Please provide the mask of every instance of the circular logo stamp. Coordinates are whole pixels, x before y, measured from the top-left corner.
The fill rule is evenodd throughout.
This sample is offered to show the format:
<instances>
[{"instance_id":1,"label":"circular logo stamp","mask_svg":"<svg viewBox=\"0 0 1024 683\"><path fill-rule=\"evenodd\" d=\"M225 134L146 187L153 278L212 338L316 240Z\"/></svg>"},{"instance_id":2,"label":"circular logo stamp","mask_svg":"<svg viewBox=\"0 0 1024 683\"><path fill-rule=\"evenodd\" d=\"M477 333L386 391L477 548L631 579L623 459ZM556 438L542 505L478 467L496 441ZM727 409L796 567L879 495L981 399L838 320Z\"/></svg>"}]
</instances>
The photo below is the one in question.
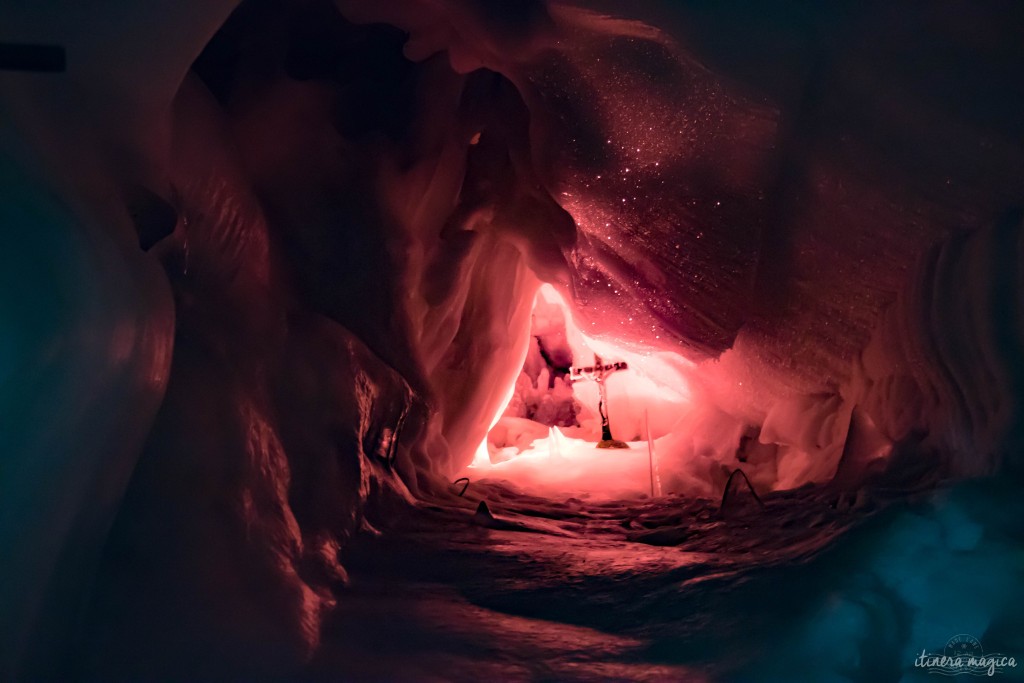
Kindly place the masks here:
<instances>
[{"instance_id":1,"label":"circular logo stamp","mask_svg":"<svg viewBox=\"0 0 1024 683\"><path fill-rule=\"evenodd\" d=\"M949 639L945 646L943 654L952 658L960 657L964 658L975 657L981 657L984 653L981 644L977 638L967 634L958 634Z\"/></svg>"}]
</instances>

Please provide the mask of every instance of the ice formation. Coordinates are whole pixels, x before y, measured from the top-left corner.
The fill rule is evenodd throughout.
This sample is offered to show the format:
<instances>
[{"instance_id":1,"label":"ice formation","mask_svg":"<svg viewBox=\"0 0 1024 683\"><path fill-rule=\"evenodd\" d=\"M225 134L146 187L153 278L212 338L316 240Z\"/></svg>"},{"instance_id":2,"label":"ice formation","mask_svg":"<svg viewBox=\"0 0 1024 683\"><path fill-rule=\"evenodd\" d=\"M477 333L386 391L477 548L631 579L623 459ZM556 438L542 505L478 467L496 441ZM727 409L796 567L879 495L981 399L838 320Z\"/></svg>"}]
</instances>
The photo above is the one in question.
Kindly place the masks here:
<instances>
[{"instance_id":1,"label":"ice formation","mask_svg":"<svg viewBox=\"0 0 1024 683\"><path fill-rule=\"evenodd\" d=\"M752 30L741 11L723 28L714 12L670 3L300 0L76 4L59 1L0 7L0 41L62 43L68 52L67 74L0 73L0 440L0 678L64 679L368 677L443 677L454 660L484 678L792 677L782 650L804 656L812 680L836 680L851 669L880 680L905 674L910 651L960 627L1024 657L1017 603L1021 531L1006 517L1021 477L1023 136L1021 19L1017 11L953 1L928 9L845 5ZM565 363L591 362L595 354L630 366L608 380L611 427L629 451L599 454L596 386L566 383ZM388 650L376 670L357 653L396 645L378 626L393 615L409 616L407 650ZM741 468L763 505L741 496L727 515L718 509L728 478ZM537 649L551 652L551 670L514 668ZM651 474L650 437L663 496L650 500ZM985 583L976 602L942 599ZM460 495L450 482L467 471L471 482ZM573 649L591 642L607 659ZM441 586L436 602L415 588Z\"/></svg>"},{"instance_id":2,"label":"ice formation","mask_svg":"<svg viewBox=\"0 0 1024 683\"><path fill-rule=\"evenodd\" d=\"M771 399L755 410L744 410L742 403L721 400L719 385L727 383L715 361L696 363L673 351L619 346L610 341L587 337L575 323L567 302L548 284L538 290L530 333L537 347L560 348L567 361L585 366L588 358L620 359L629 368L606 379L611 432L633 443L632 452L611 452L594 449L601 437L597 383L554 377L536 350L529 353L510 400L464 475L503 479L532 492L544 492L550 495L605 495L618 498L650 493L652 463L646 452L648 438L663 472L664 491L710 497L721 496L726 481L734 470L741 467L762 491L794 488L809 483L828 483L836 474L852 417L852 406L837 395L801 395ZM888 451L884 438L868 423L877 443L867 459L884 457Z\"/></svg>"}]
</instances>

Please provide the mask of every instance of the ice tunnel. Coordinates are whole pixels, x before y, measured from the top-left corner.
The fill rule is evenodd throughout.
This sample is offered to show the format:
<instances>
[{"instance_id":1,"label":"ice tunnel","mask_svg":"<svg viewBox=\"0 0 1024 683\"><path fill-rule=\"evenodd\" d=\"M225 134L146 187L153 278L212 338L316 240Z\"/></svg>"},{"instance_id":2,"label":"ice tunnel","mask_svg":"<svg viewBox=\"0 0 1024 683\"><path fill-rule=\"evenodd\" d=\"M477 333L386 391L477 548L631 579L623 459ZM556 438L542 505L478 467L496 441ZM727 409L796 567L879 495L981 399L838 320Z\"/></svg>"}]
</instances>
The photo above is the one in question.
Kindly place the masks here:
<instances>
[{"instance_id":1,"label":"ice tunnel","mask_svg":"<svg viewBox=\"0 0 1024 683\"><path fill-rule=\"evenodd\" d=\"M247 0L0 4L0 680L928 681L936 674L1024 676L1022 473L1024 374L1024 11L1016 2L838 3L636 0Z\"/></svg>"}]
</instances>

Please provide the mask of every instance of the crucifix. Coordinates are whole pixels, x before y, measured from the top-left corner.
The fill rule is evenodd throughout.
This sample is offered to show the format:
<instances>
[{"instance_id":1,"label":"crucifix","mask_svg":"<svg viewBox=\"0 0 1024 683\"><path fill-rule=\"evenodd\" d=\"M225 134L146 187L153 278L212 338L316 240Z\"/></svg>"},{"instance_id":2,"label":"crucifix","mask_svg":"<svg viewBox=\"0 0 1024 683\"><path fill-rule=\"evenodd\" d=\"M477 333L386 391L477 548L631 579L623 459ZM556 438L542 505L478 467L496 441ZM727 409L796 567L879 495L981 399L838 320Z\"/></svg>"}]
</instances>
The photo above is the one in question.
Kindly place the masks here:
<instances>
[{"instance_id":1,"label":"crucifix","mask_svg":"<svg viewBox=\"0 0 1024 683\"><path fill-rule=\"evenodd\" d=\"M579 367L571 367L570 372L570 381L590 380L596 382L599 388L600 399L598 408L601 419L602 437L596 446L600 448L629 448L628 444L616 439L612 436L606 408L607 404L607 392L605 382L607 376L616 371L628 369L627 362L619 362L604 364L599 356L595 355L595 361L593 366Z\"/></svg>"}]
</instances>

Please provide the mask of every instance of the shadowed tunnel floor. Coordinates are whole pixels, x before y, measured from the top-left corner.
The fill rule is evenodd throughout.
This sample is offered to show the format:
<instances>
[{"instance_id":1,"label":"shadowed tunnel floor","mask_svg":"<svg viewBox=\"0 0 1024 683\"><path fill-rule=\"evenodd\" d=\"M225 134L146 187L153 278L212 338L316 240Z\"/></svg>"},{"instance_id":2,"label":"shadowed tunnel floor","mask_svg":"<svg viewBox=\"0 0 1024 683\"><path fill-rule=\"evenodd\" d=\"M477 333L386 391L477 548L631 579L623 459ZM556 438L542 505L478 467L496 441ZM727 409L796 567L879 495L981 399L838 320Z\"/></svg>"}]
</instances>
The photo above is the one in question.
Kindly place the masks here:
<instances>
[{"instance_id":1,"label":"shadowed tunnel floor","mask_svg":"<svg viewBox=\"0 0 1024 683\"><path fill-rule=\"evenodd\" d=\"M742 674L742 667L764 656L780 636L779 613L791 619L811 611L834 576L815 562L829 542L854 527L870 526L877 516L893 515L883 493L875 492L869 500L812 487L767 497L764 511L746 499L722 513L717 501L678 498L590 503L576 499L558 502L518 495L497 485L473 484L465 500L454 497L408 516L382 536L366 528L343 557L351 580L340 596L347 606L326 628L322 650L312 668L325 680L341 669L362 680L708 680ZM486 521L473 511L480 496L487 497L497 519L523 525L520 531L485 528ZM364 669L350 669L359 662L373 662ZM373 661L359 654L375 652Z\"/></svg>"}]
</instances>

